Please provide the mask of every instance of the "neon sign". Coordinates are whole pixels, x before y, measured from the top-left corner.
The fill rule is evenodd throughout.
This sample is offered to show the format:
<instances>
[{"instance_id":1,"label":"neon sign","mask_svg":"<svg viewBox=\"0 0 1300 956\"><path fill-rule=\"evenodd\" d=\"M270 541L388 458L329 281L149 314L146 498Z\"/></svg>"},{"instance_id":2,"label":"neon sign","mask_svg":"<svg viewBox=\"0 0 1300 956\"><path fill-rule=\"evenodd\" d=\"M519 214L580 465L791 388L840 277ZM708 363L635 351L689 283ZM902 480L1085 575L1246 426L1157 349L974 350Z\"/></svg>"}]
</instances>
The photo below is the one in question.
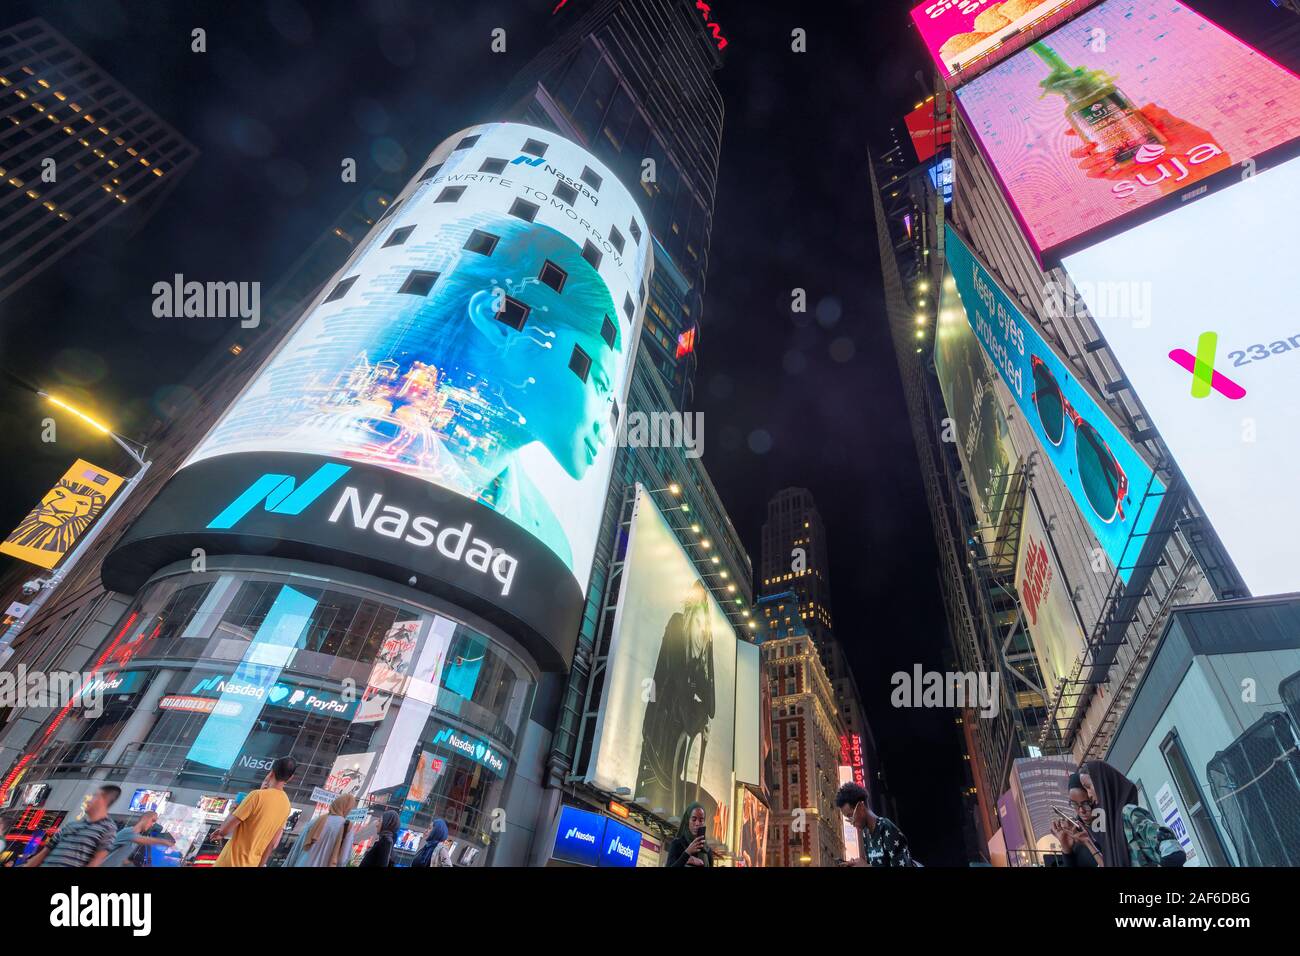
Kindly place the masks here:
<instances>
[{"instance_id":1,"label":"neon sign","mask_svg":"<svg viewBox=\"0 0 1300 956\"><path fill-rule=\"evenodd\" d=\"M727 46L728 42L726 38L722 36L720 26L711 20L711 6L702 0L698 0L695 4L696 9L700 11L702 16L706 23L706 27L711 30L717 49L722 50Z\"/></svg>"}]
</instances>

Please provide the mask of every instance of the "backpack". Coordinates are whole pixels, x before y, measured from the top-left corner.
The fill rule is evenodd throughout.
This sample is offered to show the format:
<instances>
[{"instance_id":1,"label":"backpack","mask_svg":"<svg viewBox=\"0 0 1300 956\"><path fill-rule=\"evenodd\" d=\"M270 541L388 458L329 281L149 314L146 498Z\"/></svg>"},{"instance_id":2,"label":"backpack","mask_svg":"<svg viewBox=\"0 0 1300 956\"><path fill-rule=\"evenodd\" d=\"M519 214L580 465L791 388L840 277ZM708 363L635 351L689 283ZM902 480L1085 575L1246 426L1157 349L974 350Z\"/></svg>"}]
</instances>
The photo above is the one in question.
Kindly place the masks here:
<instances>
[{"instance_id":1,"label":"backpack","mask_svg":"<svg viewBox=\"0 0 1300 956\"><path fill-rule=\"evenodd\" d=\"M1141 867L1182 867L1186 861L1186 853L1174 832L1169 827L1159 824L1147 810L1135 804L1125 805L1122 813L1125 841L1129 848L1131 865Z\"/></svg>"}]
</instances>

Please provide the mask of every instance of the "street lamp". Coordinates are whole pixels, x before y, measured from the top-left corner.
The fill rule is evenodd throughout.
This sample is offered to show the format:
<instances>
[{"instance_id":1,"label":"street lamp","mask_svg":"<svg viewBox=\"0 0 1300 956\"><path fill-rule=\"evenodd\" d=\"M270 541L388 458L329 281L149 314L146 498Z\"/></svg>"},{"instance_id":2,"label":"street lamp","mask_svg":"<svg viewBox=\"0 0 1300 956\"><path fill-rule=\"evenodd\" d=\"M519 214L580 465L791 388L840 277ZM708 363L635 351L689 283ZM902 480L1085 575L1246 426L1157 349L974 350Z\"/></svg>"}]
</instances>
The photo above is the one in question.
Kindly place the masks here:
<instances>
[{"instance_id":1,"label":"street lamp","mask_svg":"<svg viewBox=\"0 0 1300 956\"><path fill-rule=\"evenodd\" d=\"M34 389L36 394L68 413L101 434L108 436L129 455L138 467L135 473L128 479L108 507L82 536L74 548L57 568L42 583L41 589L22 614L0 638L0 666L13 654L12 643L27 621L31 620L93 542L152 464L143 457L146 447L124 438L89 414L68 402L42 390Z\"/></svg>"}]
</instances>

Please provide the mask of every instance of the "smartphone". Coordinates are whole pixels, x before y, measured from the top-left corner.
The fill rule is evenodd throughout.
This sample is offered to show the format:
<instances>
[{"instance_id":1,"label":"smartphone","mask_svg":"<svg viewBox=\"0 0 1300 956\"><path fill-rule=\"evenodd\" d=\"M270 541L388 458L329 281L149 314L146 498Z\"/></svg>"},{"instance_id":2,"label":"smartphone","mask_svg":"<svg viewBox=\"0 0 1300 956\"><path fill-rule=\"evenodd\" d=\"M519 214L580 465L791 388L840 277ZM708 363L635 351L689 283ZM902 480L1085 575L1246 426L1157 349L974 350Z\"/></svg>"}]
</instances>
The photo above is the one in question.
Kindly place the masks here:
<instances>
[{"instance_id":1,"label":"smartphone","mask_svg":"<svg viewBox=\"0 0 1300 956\"><path fill-rule=\"evenodd\" d=\"M701 826L694 831L695 838L704 838L706 830L704 826ZM706 840L705 848L707 848L707 842Z\"/></svg>"},{"instance_id":2,"label":"smartphone","mask_svg":"<svg viewBox=\"0 0 1300 956\"><path fill-rule=\"evenodd\" d=\"M1074 829L1082 831L1082 826L1076 817L1068 813L1058 806L1052 805L1051 807L1052 811Z\"/></svg>"}]
</instances>

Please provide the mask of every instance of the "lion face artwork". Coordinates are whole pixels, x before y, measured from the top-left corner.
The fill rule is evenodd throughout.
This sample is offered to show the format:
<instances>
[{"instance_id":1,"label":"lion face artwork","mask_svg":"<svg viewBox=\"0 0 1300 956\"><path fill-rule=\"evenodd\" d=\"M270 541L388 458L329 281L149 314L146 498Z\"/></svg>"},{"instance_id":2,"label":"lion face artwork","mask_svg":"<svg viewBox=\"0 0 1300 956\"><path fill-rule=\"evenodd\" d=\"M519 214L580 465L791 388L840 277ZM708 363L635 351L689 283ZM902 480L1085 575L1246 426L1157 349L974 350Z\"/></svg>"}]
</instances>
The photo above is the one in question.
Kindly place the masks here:
<instances>
[{"instance_id":1,"label":"lion face artwork","mask_svg":"<svg viewBox=\"0 0 1300 956\"><path fill-rule=\"evenodd\" d=\"M12 544L61 553L65 552L103 509L106 499L102 493L85 485L63 479L45 495L39 505L23 519L10 537Z\"/></svg>"},{"instance_id":2,"label":"lion face artwork","mask_svg":"<svg viewBox=\"0 0 1300 956\"><path fill-rule=\"evenodd\" d=\"M52 569L75 544L79 538L102 512L123 480L117 476L100 470L86 462L79 460L43 497L0 545L0 552Z\"/></svg>"}]
</instances>

